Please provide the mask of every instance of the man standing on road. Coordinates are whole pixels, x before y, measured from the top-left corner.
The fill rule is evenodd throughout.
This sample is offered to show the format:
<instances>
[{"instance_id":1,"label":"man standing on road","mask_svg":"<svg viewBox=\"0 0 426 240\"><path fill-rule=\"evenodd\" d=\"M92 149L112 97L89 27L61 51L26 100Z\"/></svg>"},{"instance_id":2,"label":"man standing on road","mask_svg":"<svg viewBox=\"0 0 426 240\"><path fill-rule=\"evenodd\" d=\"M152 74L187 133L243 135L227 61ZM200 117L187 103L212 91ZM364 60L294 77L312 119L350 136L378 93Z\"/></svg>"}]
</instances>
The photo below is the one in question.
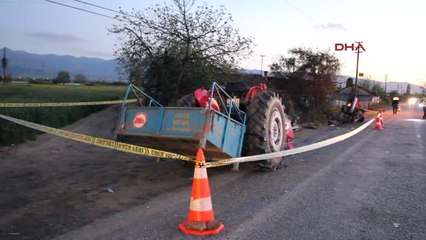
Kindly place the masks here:
<instances>
[{"instance_id":1,"label":"man standing on road","mask_svg":"<svg viewBox=\"0 0 426 240\"><path fill-rule=\"evenodd\" d=\"M426 95L424 96L423 97L423 101L422 99L423 107L423 113L424 111L423 119L426 119Z\"/></svg>"},{"instance_id":2,"label":"man standing on road","mask_svg":"<svg viewBox=\"0 0 426 240\"><path fill-rule=\"evenodd\" d=\"M393 114L396 114L398 110L399 98L400 97L394 96L392 99L392 104Z\"/></svg>"}]
</instances>

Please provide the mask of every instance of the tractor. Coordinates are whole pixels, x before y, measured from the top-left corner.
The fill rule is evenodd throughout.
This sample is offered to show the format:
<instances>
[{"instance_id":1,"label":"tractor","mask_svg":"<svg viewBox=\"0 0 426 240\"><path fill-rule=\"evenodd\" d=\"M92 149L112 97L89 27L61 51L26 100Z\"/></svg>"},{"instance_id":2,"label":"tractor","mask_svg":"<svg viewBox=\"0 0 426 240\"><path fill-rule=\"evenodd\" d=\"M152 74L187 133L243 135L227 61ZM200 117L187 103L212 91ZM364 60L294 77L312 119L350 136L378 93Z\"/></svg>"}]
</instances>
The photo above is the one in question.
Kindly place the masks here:
<instances>
[{"instance_id":1,"label":"tractor","mask_svg":"<svg viewBox=\"0 0 426 240\"><path fill-rule=\"evenodd\" d=\"M256 86L251 86L243 82L229 82L224 87L214 82L210 89L198 88L192 93L184 96L177 101L176 107L164 107L141 90L134 86L130 85L123 103L116 131L117 140L155 147L162 150L174 152L189 156L193 156L196 147L201 146L205 149L206 159L212 161L235 157L256 155L281 151L287 149L293 148L294 135L291 122L286 114L282 99L278 94L268 90L267 86L264 82ZM264 160L257 162L260 169L266 171L273 171L281 167L282 157ZM144 97L149 99L148 103L143 106L139 100L139 106L126 106L126 100L131 91L138 98ZM142 116L143 120L138 120L137 116Z\"/></svg>"}]
</instances>

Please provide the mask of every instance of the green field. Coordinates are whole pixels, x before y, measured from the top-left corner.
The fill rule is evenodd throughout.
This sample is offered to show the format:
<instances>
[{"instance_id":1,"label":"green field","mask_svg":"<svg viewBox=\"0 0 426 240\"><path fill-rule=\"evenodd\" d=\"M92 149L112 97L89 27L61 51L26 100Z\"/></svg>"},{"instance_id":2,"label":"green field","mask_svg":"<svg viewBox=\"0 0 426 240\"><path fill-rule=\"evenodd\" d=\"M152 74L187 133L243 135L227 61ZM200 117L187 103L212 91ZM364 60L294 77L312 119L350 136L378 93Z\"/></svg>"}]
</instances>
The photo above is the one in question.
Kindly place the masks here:
<instances>
[{"instance_id":1,"label":"green field","mask_svg":"<svg viewBox=\"0 0 426 240\"><path fill-rule=\"evenodd\" d=\"M14 102L27 103L50 102L81 102L119 100L123 99L126 90L126 86L110 86L106 85L92 86L73 86L59 85L37 84L17 84L7 83L9 84L0 83L0 102L5 103ZM9 116L57 128L65 126L74 122L92 113L103 109L108 106L99 105L101 106L61 107L25 108L0 108L0 114ZM28 140L34 140L38 131L23 127L0 118L0 145L7 145L19 143Z\"/></svg>"}]
</instances>

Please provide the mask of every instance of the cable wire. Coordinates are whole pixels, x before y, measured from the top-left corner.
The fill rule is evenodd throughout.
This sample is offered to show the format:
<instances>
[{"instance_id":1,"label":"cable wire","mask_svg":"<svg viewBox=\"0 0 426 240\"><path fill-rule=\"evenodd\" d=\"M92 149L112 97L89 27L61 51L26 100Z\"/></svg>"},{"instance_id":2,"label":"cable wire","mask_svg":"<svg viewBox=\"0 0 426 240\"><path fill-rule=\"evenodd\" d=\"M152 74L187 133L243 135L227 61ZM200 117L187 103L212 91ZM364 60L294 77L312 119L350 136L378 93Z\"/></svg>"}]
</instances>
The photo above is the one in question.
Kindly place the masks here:
<instances>
[{"instance_id":1,"label":"cable wire","mask_svg":"<svg viewBox=\"0 0 426 240\"><path fill-rule=\"evenodd\" d=\"M74 1L88 5L102 9L116 13L121 14L122 14L122 13L113 9L108 8L101 6L97 5L87 2L79 0L74 0Z\"/></svg>"},{"instance_id":2,"label":"cable wire","mask_svg":"<svg viewBox=\"0 0 426 240\"><path fill-rule=\"evenodd\" d=\"M317 24L319 23L313 18L309 15L304 12L298 8L296 7L288 1L286 0L283 1L287 3L287 5L288 5L293 8L293 9L297 11L301 14L308 18L313 22Z\"/></svg>"},{"instance_id":3,"label":"cable wire","mask_svg":"<svg viewBox=\"0 0 426 240\"><path fill-rule=\"evenodd\" d=\"M116 18L114 18L114 17L103 14L88 10L76 7L69 5L54 1L50 0L45 0L45 1L55 4L70 8L78 10L89 13L104 17L116 20Z\"/></svg>"},{"instance_id":4,"label":"cable wire","mask_svg":"<svg viewBox=\"0 0 426 240\"><path fill-rule=\"evenodd\" d=\"M74 0L74 1L84 4L92 6L98 8L109 11L122 15L124 15L135 18L139 18L137 16L122 12L109 8L94 4L84 1L78 0Z\"/></svg>"}]
</instances>

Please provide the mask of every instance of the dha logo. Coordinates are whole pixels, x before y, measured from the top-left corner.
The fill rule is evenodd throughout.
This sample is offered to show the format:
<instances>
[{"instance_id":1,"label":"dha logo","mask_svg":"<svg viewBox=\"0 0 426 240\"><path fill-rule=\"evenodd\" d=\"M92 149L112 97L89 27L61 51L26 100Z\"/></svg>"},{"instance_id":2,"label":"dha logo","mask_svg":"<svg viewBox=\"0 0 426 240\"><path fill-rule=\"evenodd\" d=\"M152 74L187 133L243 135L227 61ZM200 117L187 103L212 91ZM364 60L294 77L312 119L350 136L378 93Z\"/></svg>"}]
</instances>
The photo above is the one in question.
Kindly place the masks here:
<instances>
[{"instance_id":1,"label":"dha logo","mask_svg":"<svg viewBox=\"0 0 426 240\"><path fill-rule=\"evenodd\" d=\"M349 49L353 51L358 51L360 50L365 51L365 49L361 43L353 43L349 44L345 43L335 43L335 51L347 51Z\"/></svg>"}]
</instances>

